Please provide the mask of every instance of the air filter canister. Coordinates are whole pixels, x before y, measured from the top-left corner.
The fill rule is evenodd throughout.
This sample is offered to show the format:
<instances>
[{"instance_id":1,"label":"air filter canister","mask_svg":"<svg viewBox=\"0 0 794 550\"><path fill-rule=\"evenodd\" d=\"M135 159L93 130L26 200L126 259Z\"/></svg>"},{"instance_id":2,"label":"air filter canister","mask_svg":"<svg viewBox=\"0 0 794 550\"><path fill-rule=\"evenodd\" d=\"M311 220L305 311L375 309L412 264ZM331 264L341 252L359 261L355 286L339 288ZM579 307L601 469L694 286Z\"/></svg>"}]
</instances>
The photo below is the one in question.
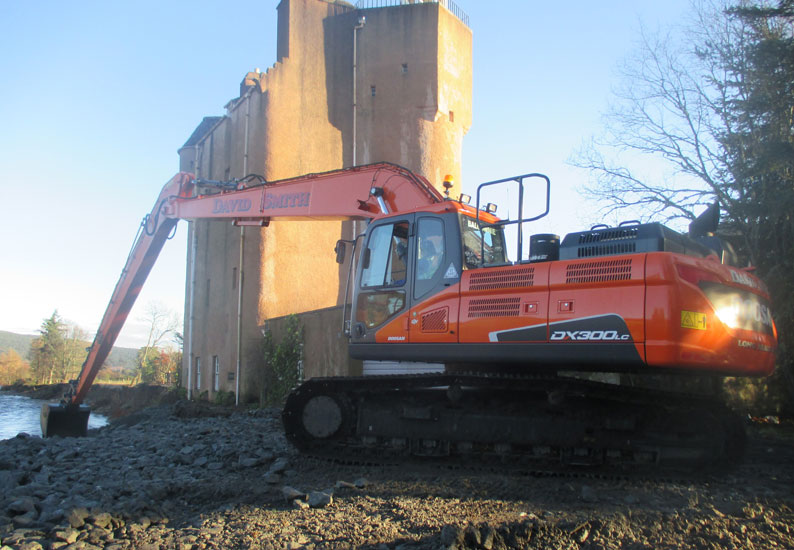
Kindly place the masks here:
<instances>
[{"instance_id":1,"label":"air filter canister","mask_svg":"<svg viewBox=\"0 0 794 550\"><path fill-rule=\"evenodd\" d=\"M555 234L534 234L530 238L529 258L530 262L536 262L555 261L559 259L560 243L560 237Z\"/></svg>"}]
</instances>

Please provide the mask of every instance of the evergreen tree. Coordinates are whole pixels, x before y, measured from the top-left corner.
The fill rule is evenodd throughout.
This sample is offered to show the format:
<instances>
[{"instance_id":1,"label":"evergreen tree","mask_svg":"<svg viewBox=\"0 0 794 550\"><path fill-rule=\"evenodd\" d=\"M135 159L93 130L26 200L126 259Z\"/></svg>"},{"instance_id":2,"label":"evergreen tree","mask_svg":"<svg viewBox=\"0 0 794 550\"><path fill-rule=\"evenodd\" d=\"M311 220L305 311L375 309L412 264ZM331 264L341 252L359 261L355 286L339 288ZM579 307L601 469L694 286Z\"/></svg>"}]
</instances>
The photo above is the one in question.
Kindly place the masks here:
<instances>
[{"instance_id":1,"label":"evergreen tree","mask_svg":"<svg viewBox=\"0 0 794 550\"><path fill-rule=\"evenodd\" d=\"M654 37L644 33L633 58L626 63L615 103L607 114L605 135L581 152L572 162L591 171L593 183L587 193L597 200L606 199L608 213L629 208L629 218L692 219L716 198L724 215L722 236L731 240L745 265L752 264L769 287L780 338L781 373L788 376L790 389L794 390L794 245L794 0L695 0L693 17L683 32ZM643 171L645 155L663 163L669 170Z\"/></svg>"},{"instance_id":2,"label":"evergreen tree","mask_svg":"<svg viewBox=\"0 0 794 550\"><path fill-rule=\"evenodd\" d=\"M34 380L38 383L51 384L62 369L62 359L65 346L65 339L66 327L56 309L51 316L43 321L38 337L32 342L30 351L32 372Z\"/></svg>"},{"instance_id":3,"label":"evergreen tree","mask_svg":"<svg viewBox=\"0 0 794 550\"><path fill-rule=\"evenodd\" d=\"M156 383L156 373L157 369L155 361L158 355L156 348L146 346L139 349L136 361L140 370L140 378L141 382L148 384Z\"/></svg>"},{"instance_id":4,"label":"evergreen tree","mask_svg":"<svg viewBox=\"0 0 794 550\"><path fill-rule=\"evenodd\" d=\"M87 353L86 348L87 344L85 332L79 328L64 321L55 310L51 316L43 321L39 336L31 342L30 359L33 380L37 383L50 384L60 382L66 382L76 377Z\"/></svg>"},{"instance_id":5,"label":"evergreen tree","mask_svg":"<svg viewBox=\"0 0 794 550\"><path fill-rule=\"evenodd\" d=\"M729 11L747 25L749 38L739 65L736 59L726 59L725 71L736 76L726 82L726 89L732 99L729 126L722 139L733 178L734 193L742 199L731 213L729 221L743 238L742 248L768 285L775 305L775 315L779 328L784 374L788 375L794 388L794 357L790 356L794 348L794 280L791 275L794 270L794 0L782 0L777 7L744 6Z\"/></svg>"},{"instance_id":6,"label":"evergreen tree","mask_svg":"<svg viewBox=\"0 0 794 550\"><path fill-rule=\"evenodd\" d=\"M290 315L286 320L281 341L275 342L271 331L267 330L261 343L260 351L263 361L264 375L263 379L265 399L268 404L275 405L283 403L289 393L302 379L302 369L304 329L296 315Z\"/></svg>"}]
</instances>

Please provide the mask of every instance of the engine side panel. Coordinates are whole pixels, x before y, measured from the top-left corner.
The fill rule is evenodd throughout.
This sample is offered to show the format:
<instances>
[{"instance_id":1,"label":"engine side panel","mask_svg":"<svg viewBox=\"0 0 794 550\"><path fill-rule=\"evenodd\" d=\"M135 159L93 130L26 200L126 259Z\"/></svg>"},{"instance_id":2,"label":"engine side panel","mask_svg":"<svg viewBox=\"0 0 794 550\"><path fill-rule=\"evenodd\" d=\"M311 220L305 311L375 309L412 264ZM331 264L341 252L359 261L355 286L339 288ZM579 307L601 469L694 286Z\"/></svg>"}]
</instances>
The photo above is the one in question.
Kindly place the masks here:
<instances>
[{"instance_id":1,"label":"engine side panel","mask_svg":"<svg viewBox=\"0 0 794 550\"><path fill-rule=\"evenodd\" d=\"M550 269L549 292L549 308L550 342L569 342L574 345L586 342L607 345L617 343L634 343L640 356L644 358L645 322L645 254L635 254L615 257L553 262Z\"/></svg>"},{"instance_id":2,"label":"engine side panel","mask_svg":"<svg viewBox=\"0 0 794 550\"><path fill-rule=\"evenodd\" d=\"M522 337L509 339L513 341L547 342L549 263L540 263L467 270L463 273L461 281L460 304L459 339L460 343L484 343L500 341L492 335L501 332L515 331L515 336L524 331Z\"/></svg>"},{"instance_id":3,"label":"engine side panel","mask_svg":"<svg viewBox=\"0 0 794 550\"><path fill-rule=\"evenodd\" d=\"M411 316L402 315L378 331L376 342L351 344L351 354L356 358L474 364L529 373L565 369L601 372L682 372L750 376L769 375L774 369L776 334L769 310L768 296L762 283L754 276L711 259L667 252L634 254L464 270L458 283L411 307ZM411 332L410 338L395 335Z\"/></svg>"}]
</instances>

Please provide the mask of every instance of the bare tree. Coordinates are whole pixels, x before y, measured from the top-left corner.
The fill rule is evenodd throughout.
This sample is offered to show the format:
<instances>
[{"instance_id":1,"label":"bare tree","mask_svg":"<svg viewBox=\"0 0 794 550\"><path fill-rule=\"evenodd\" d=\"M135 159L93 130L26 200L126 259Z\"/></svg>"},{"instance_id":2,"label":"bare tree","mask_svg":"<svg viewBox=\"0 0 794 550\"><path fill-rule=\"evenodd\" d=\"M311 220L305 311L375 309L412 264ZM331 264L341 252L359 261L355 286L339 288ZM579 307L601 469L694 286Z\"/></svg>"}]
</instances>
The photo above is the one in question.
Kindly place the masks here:
<instances>
[{"instance_id":1,"label":"bare tree","mask_svg":"<svg viewBox=\"0 0 794 550\"><path fill-rule=\"evenodd\" d=\"M605 133L587 144L571 162L590 171L592 183L583 190L592 198L603 201L605 213L630 209L633 217L669 221L678 219L691 220L706 202L718 201L724 213L723 236L730 239L744 260L756 267L769 288L780 333L780 361L794 393L794 257L794 85L794 2L789 0L694 0L691 23L666 34L642 32L634 55L621 67L621 83L615 91L615 101L605 115Z\"/></svg>"},{"instance_id":2,"label":"bare tree","mask_svg":"<svg viewBox=\"0 0 794 550\"><path fill-rule=\"evenodd\" d=\"M160 302L149 302L146 307L144 316L139 320L146 323L148 329L147 344L139 350L138 359L138 374L134 382L147 381L154 381L158 378L156 373L159 354L159 348L177 333L179 322L177 315Z\"/></svg>"},{"instance_id":3,"label":"bare tree","mask_svg":"<svg viewBox=\"0 0 794 550\"><path fill-rule=\"evenodd\" d=\"M87 354L87 348L89 344L89 336L88 332L72 322L66 321L66 327L64 343L63 380L66 381L77 379L82 365L86 358Z\"/></svg>"},{"instance_id":4,"label":"bare tree","mask_svg":"<svg viewBox=\"0 0 794 550\"><path fill-rule=\"evenodd\" d=\"M667 221L679 219L693 220L702 205L716 198L729 214L745 198L735 184L728 155L722 144L726 135L733 132L732 105L745 88L737 80L742 74L726 67L726 58L737 64L742 64L750 29L745 21L728 16L728 2L721 0L696 1L693 22L676 32L654 33L642 28L634 53L620 68L620 82L614 91L615 100L604 115L605 129L603 135L593 139L571 160L573 164L591 172L591 183L583 189L589 197L601 201L607 213L629 208L636 217Z\"/></svg>"}]
</instances>

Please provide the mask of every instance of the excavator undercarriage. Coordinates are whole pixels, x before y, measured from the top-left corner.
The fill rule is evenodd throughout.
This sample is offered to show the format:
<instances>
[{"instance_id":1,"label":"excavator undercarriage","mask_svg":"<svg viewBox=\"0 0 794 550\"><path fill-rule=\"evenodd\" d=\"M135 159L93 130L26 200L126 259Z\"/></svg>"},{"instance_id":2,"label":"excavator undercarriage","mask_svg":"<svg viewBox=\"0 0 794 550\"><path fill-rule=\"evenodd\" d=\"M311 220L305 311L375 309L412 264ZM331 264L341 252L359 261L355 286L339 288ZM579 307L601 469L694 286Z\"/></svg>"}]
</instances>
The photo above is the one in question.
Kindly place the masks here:
<instances>
[{"instance_id":1,"label":"excavator undercarriage","mask_svg":"<svg viewBox=\"0 0 794 550\"><path fill-rule=\"evenodd\" d=\"M289 396L282 415L287 438L301 450L335 459L368 456L389 457L418 456L512 463L530 468L578 466L632 469L688 470L729 462L741 456L744 445L744 432L739 418L715 399L667 393L571 378L551 376L516 376L469 374L438 374L419 376L384 376L347 379L317 378L305 382Z\"/></svg>"}]
</instances>

